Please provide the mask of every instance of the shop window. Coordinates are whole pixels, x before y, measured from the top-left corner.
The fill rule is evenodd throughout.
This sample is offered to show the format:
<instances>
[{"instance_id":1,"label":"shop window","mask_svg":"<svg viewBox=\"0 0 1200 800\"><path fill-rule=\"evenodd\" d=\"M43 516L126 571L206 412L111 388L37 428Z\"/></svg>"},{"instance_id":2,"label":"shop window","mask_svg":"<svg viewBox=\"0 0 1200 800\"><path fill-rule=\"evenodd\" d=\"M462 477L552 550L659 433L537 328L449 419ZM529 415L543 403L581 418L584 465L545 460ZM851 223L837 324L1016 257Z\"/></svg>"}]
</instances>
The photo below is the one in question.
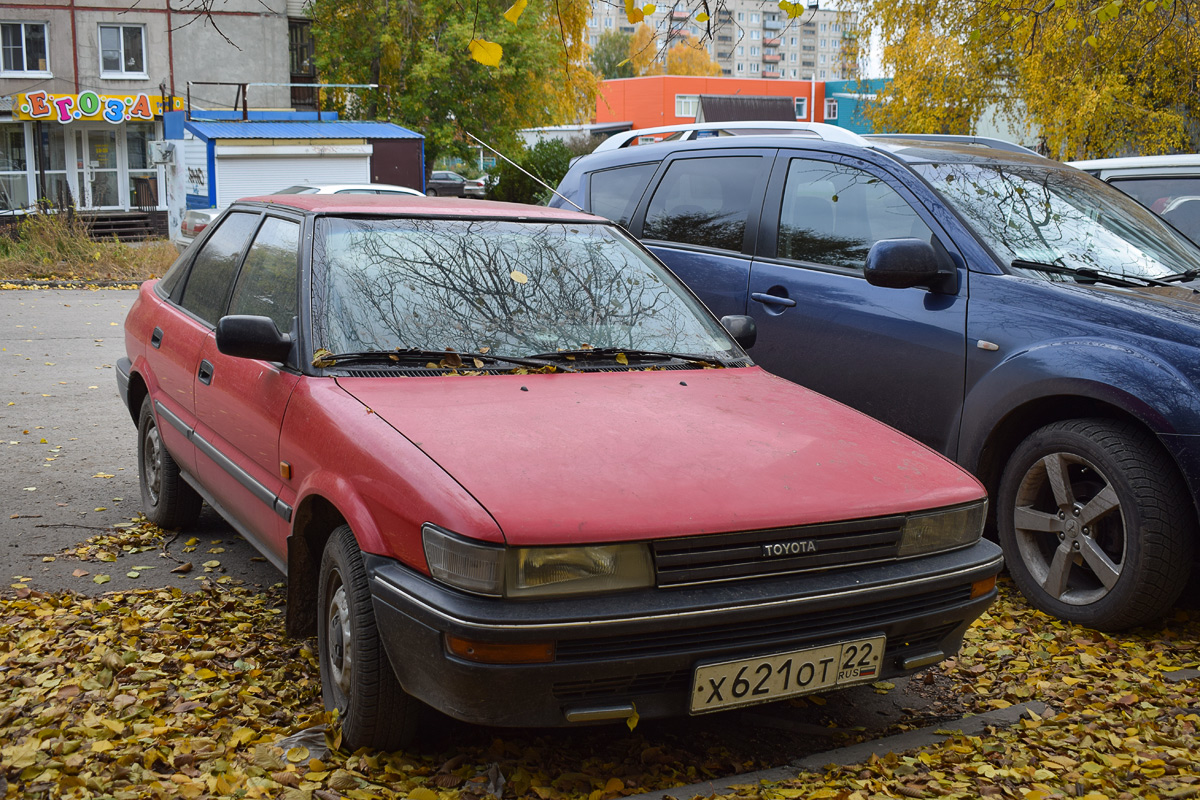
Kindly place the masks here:
<instances>
[{"instance_id":1,"label":"shop window","mask_svg":"<svg viewBox=\"0 0 1200 800\"><path fill-rule=\"evenodd\" d=\"M23 76L29 73L41 73L49 76L49 67L47 53L47 32L45 23L5 22L0 25L0 74L9 73L19 73Z\"/></svg>"},{"instance_id":2,"label":"shop window","mask_svg":"<svg viewBox=\"0 0 1200 800\"><path fill-rule=\"evenodd\" d=\"M836 120L838 117L838 103L836 99L826 99L825 101L824 116L826 120Z\"/></svg>"},{"instance_id":3,"label":"shop window","mask_svg":"<svg viewBox=\"0 0 1200 800\"><path fill-rule=\"evenodd\" d=\"M144 42L144 28L140 25L100 25L101 60L101 76L107 78L121 78L146 77Z\"/></svg>"},{"instance_id":4,"label":"shop window","mask_svg":"<svg viewBox=\"0 0 1200 800\"><path fill-rule=\"evenodd\" d=\"M4 212L22 209L29 207L29 177L26 170L27 158L24 124L0 125L0 212Z\"/></svg>"},{"instance_id":5,"label":"shop window","mask_svg":"<svg viewBox=\"0 0 1200 800\"><path fill-rule=\"evenodd\" d=\"M807 98L801 97L794 98L795 116L799 119L807 119Z\"/></svg>"}]
</instances>

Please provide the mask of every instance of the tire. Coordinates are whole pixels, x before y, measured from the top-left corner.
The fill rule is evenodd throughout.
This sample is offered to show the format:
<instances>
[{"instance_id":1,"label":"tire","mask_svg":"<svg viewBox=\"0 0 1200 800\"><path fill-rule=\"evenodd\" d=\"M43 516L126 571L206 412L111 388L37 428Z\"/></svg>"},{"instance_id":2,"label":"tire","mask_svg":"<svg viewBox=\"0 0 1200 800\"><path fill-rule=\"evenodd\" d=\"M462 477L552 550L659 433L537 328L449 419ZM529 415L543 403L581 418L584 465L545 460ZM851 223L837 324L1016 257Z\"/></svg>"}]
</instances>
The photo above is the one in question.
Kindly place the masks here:
<instances>
[{"instance_id":1,"label":"tire","mask_svg":"<svg viewBox=\"0 0 1200 800\"><path fill-rule=\"evenodd\" d=\"M334 530L325 547L320 570L318 636L320 669L324 703L327 710L337 709L342 727L343 740L351 750L366 747L387 751L397 750L409 743L415 733L419 703L404 692L394 674L379 636L361 553L349 526L344 525Z\"/></svg>"},{"instance_id":2,"label":"tire","mask_svg":"<svg viewBox=\"0 0 1200 800\"><path fill-rule=\"evenodd\" d=\"M998 495L999 538L1011 577L1025 597L1038 609L1057 617L1109 633L1155 621L1172 608L1188 581L1196 537L1195 506L1174 464L1149 433L1134 424L1104 419L1078 419L1054 423L1037 430L1016 448L1005 467Z\"/></svg>"},{"instance_id":3,"label":"tire","mask_svg":"<svg viewBox=\"0 0 1200 800\"><path fill-rule=\"evenodd\" d=\"M162 528L179 529L188 527L196 521L201 511L202 500L199 494L183 480L179 467L163 445L159 432L150 397L143 400L139 415L138 436L138 465L143 514L152 522Z\"/></svg>"},{"instance_id":4,"label":"tire","mask_svg":"<svg viewBox=\"0 0 1200 800\"><path fill-rule=\"evenodd\" d=\"M434 197L438 197L440 195L436 189L429 188L431 189L427 189L426 194L428 196Z\"/></svg>"}]
</instances>

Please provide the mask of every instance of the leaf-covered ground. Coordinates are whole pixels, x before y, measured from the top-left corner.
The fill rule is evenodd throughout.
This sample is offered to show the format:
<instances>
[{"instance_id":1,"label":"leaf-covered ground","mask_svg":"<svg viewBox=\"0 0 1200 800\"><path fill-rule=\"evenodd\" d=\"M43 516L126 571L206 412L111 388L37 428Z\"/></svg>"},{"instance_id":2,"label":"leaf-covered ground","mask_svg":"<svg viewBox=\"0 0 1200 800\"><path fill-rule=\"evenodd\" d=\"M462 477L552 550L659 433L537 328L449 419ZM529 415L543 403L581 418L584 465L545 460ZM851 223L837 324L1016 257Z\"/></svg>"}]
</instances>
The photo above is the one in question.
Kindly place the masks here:
<instances>
[{"instance_id":1,"label":"leaf-covered ground","mask_svg":"<svg viewBox=\"0 0 1200 800\"><path fill-rule=\"evenodd\" d=\"M525 800L606 800L786 763L789 756L753 739L741 745L668 734L649 724L631 732L620 726L568 732L482 730L453 723L432 727L414 751L389 754L340 750L337 724L322 713L314 642L289 640L282 634L282 592L277 588L264 593L203 579L195 592L165 589L88 596L10 588L0 594L0 797L176 798L180 797L409 798L416 800L477 800L490 794ZM1200 797L1200 769L1195 736L1200 713L1196 680L1171 682L1163 674L1198 664L1200 615L1183 611L1157 629L1114 638L1059 623L1030 610L1006 588L1002 600L973 627L959 657L932 670L924 682L968 714L1039 698L1051 707L1046 716L980 737L953 736L937 747L819 774L807 772L784 784L740 786L738 795L769 798L996 797L1147 797ZM129 531L118 531L121 542L91 541L73 554L91 561L115 547L123 559L144 557ZM324 723L304 741L279 741Z\"/></svg>"}]
</instances>

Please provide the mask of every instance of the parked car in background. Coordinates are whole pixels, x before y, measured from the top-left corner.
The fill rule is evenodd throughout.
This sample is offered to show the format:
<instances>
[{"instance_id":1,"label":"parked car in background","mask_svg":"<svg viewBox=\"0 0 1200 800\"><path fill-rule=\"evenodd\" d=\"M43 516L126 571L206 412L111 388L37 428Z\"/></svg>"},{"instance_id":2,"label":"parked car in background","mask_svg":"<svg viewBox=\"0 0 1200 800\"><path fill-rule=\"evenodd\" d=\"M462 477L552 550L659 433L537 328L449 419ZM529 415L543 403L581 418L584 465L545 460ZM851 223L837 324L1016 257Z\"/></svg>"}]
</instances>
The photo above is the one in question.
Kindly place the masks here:
<instances>
[{"instance_id":1,"label":"parked car in background","mask_svg":"<svg viewBox=\"0 0 1200 800\"><path fill-rule=\"evenodd\" d=\"M273 194L372 194L396 196L425 196L421 191L407 187L388 184L369 183L371 184L344 184L313 186L304 184L287 187ZM180 234L174 241L177 251L181 253L190 245L194 238L218 217L224 209L211 208L207 209L187 209L182 220Z\"/></svg>"},{"instance_id":2,"label":"parked car in background","mask_svg":"<svg viewBox=\"0 0 1200 800\"><path fill-rule=\"evenodd\" d=\"M1068 162L1073 166L1107 182L1134 198L1161 216L1196 243L1200 243L1200 154L1128 157Z\"/></svg>"},{"instance_id":3,"label":"parked car in background","mask_svg":"<svg viewBox=\"0 0 1200 800\"><path fill-rule=\"evenodd\" d=\"M773 372L866 412L940 451L974 472L991 492L995 527L1016 585L1034 605L1059 617L1109 631L1153 621L1173 605L1195 570L1200 464L1200 305L1200 249L1127 196L1082 172L1016 148L933 139L861 137L833 128L825 139L796 136L745 136L646 145L586 155L572 166L551 206L569 201L622 224L663 260L718 315L749 314L757 323L756 363Z\"/></svg>"},{"instance_id":4,"label":"parked car in background","mask_svg":"<svg viewBox=\"0 0 1200 800\"><path fill-rule=\"evenodd\" d=\"M522 205L374 196L274 195L234 203L160 279L144 282L125 322L127 356L117 364L118 388L137 429L143 510L159 526L187 527L207 501L288 577L287 631L317 638L324 703L339 711L346 746L394 750L413 737L422 703L469 722L507 726L553 726L712 712L910 673L956 653L967 626L994 600L1000 548L980 538L987 501L981 484L954 463L879 422L757 368L742 348L754 335L749 319L731 315L720 324L664 266L617 226L594 216Z\"/></svg>"},{"instance_id":5,"label":"parked car in background","mask_svg":"<svg viewBox=\"0 0 1200 800\"><path fill-rule=\"evenodd\" d=\"M428 196L465 197L482 198L486 197L487 187L485 181L467 178L453 171L441 170L433 170L426 184L426 192Z\"/></svg>"}]
</instances>

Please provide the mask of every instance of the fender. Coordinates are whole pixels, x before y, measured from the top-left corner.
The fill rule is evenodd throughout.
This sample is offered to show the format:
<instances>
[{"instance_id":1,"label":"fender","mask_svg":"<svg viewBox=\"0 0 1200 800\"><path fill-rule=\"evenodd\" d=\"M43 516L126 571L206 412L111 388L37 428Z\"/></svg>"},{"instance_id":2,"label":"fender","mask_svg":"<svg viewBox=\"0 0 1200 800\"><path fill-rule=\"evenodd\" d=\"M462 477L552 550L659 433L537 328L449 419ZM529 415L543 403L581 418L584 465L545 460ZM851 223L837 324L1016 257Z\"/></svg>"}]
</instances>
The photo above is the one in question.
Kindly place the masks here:
<instances>
[{"instance_id":1,"label":"fender","mask_svg":"<svg viewBox=\"0 0 1200 800\"><path fill-rule=\"evenodd\" d=\"M982 448L1001 421L1031 402L1054 397L1089 398L1120 409L1139 420L1157 434L1200 433L1200 391L1171 364L1145 351L1119 342L1081 338L1046 340L1012 354L973 385L965 400L959 442L959 463L977 473Z\"/></svg>"},{"instance_id":2,"label":"fender","mask_svg":"<svg viewBox=\"0 0 1200 800\"><path fill-rule=\"evenodd\" d=\"M285 482L281 497L299 511L317 497L331 503L354 531L359 547L365 552L398 559L417 568L425 565L420 533L422 523L432 522L471 537L503 544L504 536L496 522L477 500L415 444L329 378L305 378L296 385L280 436L280 459L290 464L294 479Z\"/></svg>"}]
</instances>

